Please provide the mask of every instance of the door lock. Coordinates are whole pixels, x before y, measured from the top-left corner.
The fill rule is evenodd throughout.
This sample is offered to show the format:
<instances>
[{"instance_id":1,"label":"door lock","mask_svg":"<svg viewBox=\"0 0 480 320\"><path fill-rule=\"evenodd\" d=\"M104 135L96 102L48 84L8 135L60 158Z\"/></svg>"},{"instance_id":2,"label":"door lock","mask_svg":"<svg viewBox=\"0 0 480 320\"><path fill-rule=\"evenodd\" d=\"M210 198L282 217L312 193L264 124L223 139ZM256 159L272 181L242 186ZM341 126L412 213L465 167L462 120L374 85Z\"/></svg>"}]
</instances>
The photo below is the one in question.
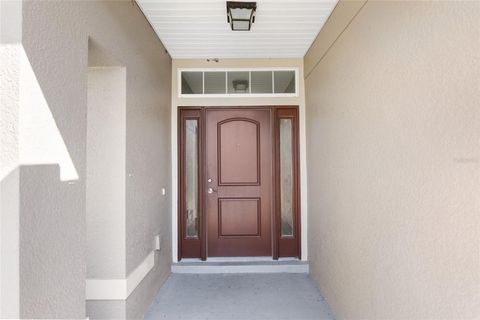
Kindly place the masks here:
<instances>
[{"instance_id":1,"label":"door lock","mask_svg":"<svg viewBox=\"0 0 480 320\"><path fill-rule=\"evenodd\" d=\"M211 188L208 188L207 191L210 195L211 194L217 191Z\"/></svg>"}]
</instances>

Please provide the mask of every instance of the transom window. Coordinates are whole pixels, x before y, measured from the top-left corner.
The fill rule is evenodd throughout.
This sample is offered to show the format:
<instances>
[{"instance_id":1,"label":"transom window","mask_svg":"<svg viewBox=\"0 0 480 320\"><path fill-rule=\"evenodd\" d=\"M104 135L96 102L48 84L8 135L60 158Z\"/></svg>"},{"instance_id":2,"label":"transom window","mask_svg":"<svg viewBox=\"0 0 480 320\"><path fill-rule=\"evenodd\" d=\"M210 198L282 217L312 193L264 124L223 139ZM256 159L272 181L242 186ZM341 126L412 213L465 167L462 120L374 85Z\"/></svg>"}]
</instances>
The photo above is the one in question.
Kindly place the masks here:
<instances>
[{"instance_id":1,"label":"transom window","mask_svg":"<svg viewBox=\"0 0 480 320\"><path fill-rule=\"evenodd\" d=\"M247 97L270 96L298 96L298 69L294 68L254 69L234 69L179 69L178 74L178 97Z\"/></svg>"}]
</instances>

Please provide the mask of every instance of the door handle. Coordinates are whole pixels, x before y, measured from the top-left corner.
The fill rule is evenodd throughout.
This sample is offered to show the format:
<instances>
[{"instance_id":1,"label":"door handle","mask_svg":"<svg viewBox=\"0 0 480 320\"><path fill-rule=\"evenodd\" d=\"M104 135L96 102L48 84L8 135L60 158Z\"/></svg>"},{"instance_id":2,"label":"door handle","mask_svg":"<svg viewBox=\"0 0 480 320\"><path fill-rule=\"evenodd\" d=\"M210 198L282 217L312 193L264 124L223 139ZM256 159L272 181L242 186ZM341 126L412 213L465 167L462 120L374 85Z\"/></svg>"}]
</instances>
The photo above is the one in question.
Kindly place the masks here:
<instances>
[{"instance_id":1,"label":"door handle","mask_svg":"<svg viewBox=\"0 0 480 320\"><path fill-rule=\"evenodd\" d=\"M212 188L208 188L207 191L209 194L215 193L217 191Z\"/></svg>"}]
</instances>

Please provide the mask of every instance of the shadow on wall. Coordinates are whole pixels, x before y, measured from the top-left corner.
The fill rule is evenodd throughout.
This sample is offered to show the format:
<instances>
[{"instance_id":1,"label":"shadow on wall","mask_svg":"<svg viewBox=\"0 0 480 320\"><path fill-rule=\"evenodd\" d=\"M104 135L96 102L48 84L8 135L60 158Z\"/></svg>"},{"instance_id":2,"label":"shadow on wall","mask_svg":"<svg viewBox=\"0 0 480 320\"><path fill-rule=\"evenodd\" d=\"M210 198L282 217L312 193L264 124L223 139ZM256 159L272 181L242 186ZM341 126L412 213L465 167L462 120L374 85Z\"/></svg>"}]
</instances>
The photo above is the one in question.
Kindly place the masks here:
<instances>
[{"instance_id":1,"label":"shadow on wall","mask_svg":"<svg viewBox=\"0 0 480 320\"><path fill-rule=\"evenodd\" d=\"M73 180L78 180L79 176L60 132L40 86L26 54L23 49L21 53L20 98L20 147L19 160L22 165L57 164L60 168L60 180L64 181Z\"/></svg>"},{"instance_id":2,"label":"shadow on wall","mask_svg":"<svg viewBox=\"0 0 480 320\"><path fill-rule=\"evenodd\" d=\"M0 245L1 251L0 276L0 318L39 317L49 318L54 316L65 317L71 316L70 307L84 304L84 297L78 295L65 304L64 290L77 292L76 282L67 281L60 287L50 285L57 282L59 277L70 274L75 279L84 278L84 275L75 273L84 262L71 253L72 248L69 242L59 240L73 237L82 240L83 224L76 219L69 219L70 203L79 203L78 197L81 186L74 181L80 178L75 166L24 48L20 41L6 41L3 33L0 50L1 100L1 167L0 176L1 216ZM58 257L73 256L60 265ZM39 297L46 297L42 303L38 302Z\"/></svg>"},{"instance_id":3,"label":"shadow on wall","mask_svg":"<svg viewBox=\"0 0 480 320\"><path fill-rule=\"evenodd\" d=\"M60 181L78 180L79 176L77 171L50 109L27 56L21 44L2 44L2 58L5 51L16 52L19 66L17 96L18 106L18 132L16 133L18 146L18 165L35 165L54 164L60 167ZM12 166L5 168L2 164L2 170L0 178L3 180L16 166ZM2 144L2 153L5 147ZM4 134L2 128L2 141ZM3 91L2 95L7 93Z\"/></svg>"}]
</instances>

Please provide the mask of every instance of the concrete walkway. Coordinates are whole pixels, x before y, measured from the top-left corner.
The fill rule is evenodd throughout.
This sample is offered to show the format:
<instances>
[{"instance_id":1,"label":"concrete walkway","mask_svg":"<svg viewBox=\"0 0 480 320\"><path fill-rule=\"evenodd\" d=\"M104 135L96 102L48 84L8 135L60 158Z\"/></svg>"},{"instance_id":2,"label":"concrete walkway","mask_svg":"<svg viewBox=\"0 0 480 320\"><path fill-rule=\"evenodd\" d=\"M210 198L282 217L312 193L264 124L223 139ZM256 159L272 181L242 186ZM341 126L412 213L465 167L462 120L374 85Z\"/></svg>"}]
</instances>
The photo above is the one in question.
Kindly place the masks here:
<instances>
[{"instance_id":1,"label":"concrete walkway","mask_svg":"<svg viewBox=\"0 0 480 320\"><path fill-rule=\"evenodd\" d=\"M145 315L145 319L166 319L225 320L229 319L244 320L256 319L260 320L273 319L278 320L285 319L334 319L328 306L316 286L307 274L292 274L278 273L276 274L172 274L162 287Z\"/></svg>"}]
</instances>

